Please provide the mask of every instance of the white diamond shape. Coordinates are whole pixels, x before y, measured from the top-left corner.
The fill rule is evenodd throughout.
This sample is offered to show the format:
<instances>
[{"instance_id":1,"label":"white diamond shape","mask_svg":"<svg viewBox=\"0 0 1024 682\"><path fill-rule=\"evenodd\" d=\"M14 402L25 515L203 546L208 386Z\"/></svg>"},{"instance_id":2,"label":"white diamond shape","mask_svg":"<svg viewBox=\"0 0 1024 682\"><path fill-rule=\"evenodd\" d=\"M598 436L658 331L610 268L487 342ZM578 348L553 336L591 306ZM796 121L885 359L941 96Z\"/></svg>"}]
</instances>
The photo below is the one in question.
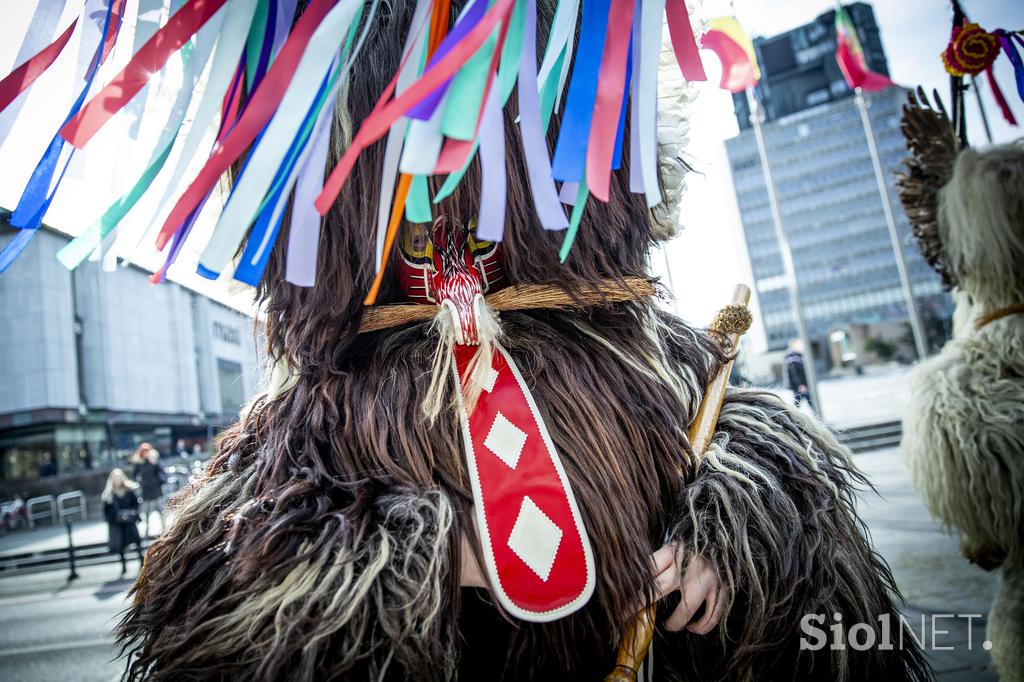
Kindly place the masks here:
<instances>
[{"instance_id":1,"label":"white diamond shape","mask_svg":"<svg viewBox=\"0 0 1024 682\"><path fill-rule=\"evenodd\" d=\"M508 547L533 570L543 581L547 581L554 563L563 532L527 495L522 502L516 522L508 539Z\"/></svg>"},{"instance_id":2,"label":"white diamond shape","mask_svg":"<svg viewBox=\"0 0 1024 682\"><path fill-rule=\"evenodd\" d=\"M480 383L483 390L489 393L493 391L499 373L492 367L488 367L485 371L481 371L482 375Z\"/></svg>"},{"instance_id":3,"label":"white diamond shape","mask_svg":"<svg viewBox=\"0 0 1024 682\"><path fill-rule=\"evenodd\" d=\"M498 412L495 417L489 432L484 442L485 446L511 468L515 469L527 438L526 434L507 419L502 413Z\"/></svg>"}]
</instances>

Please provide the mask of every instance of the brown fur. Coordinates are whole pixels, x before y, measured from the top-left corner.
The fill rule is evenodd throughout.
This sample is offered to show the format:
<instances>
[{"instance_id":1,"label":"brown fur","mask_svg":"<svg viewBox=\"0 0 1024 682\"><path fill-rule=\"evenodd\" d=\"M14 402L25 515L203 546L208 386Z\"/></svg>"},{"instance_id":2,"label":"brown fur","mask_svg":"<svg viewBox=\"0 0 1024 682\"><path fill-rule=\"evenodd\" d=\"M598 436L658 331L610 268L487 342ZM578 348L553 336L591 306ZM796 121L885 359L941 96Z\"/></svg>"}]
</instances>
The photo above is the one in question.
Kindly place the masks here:
<instances>
[{"instance_id":1,"label":"brown fur","mask_svg":"<svg viewBox=\"0 0 1024 682\"><path fill-rule=\"evenodd\" d=\"M317 286L299 288L284 282L284 235L279 236L257 298L266 306L267 351L295 375L287 389L260 395L223 438L203 477L174 500L176 519L151 549L119 632L131 679L440 679L463 673L463 678L595 679L609 670L635 595L654 588L649 556L670 532L708 557L728 588L732 607L720 639L667 634L658 644L664 671L695 679L708 673L750 680L759 669L816 680L825 667L887 680L924 676L918 652L883 660L876 651L845 659L795 657L797 615L809 609L838 608L855 616L890 607L891 580L863 539L849 501L852 473L841 447L780 405L738 397L722 411L723 427L716 439L727 465L692 471L686 434L710 375L724 362L721 350L708 336L659 311L651 300L591 305L584 310L502 312L503 343L522 370L561 457L592 541L598 576L594 597L582 611L546 625L512 622L475 596L463 603L459 587L460 533L469 530L471 498L456 415L446 412L431 425L421 415L437 340L424 323L359 335L364 297L374 276L373 249L382 142L363 153L321 233ZM644 198L629 194L625 171L613 175L610 203L588 202L574 248L564 265L557 259L563 233L544 232L535 219L512 105L506 113L509 190L504 255L510 283L557 286L572 297L599 290L601 282L646 276L647 251L654 238ZM392 74L414 3L382 2L347 91L334 134L340 150ZM435 209L459 222L475 216L479 171L474 162L457 192ZM388 273L379 303L400 301L392 273ZM554 2L538 2L542 34L550 23Z\"/></svg>"}]
</instances>

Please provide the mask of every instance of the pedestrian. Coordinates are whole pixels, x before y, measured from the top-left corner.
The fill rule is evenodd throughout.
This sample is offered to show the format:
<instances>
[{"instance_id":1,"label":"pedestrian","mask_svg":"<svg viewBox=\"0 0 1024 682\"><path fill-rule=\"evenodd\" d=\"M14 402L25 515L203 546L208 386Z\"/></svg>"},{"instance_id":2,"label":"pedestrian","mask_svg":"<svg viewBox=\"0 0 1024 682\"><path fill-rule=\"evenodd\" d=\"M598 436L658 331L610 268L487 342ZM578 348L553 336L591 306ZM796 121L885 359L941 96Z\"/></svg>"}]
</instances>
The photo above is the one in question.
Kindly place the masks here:
<instances>
[{"instance_id":1,"label":"pedestrian","mask_svg":"<svg viewBox=\"0 0 1024 682\"><path fill-rule=\"evenodd\" d=\"M135 545L141 567L143 560L141 546L141 540L138 529L140 503L135 491L140 486L127 478L122 469L115 468L109 475L101 497L104 505L104 513L109 529L109 549L120 556L122 578L127 571L125 549L130 545Z\"/></svg>"},{"instance_id":2,"label":"pedestrian","mask_svg":"<svg viewBox=\"0 0 1024 682\"><path fill-rule=\"evenodd\" d=\"M150 517L153 511L157 511L160 515L161 533L164 527L163 503L164 499L163 486L167 479L167 474L159 462L159 452L147 442L143 442L135 453L138 461L133 471L133 477L139 482L142 502L142 514L144 522L144 532L146 537L150 537Z\"/></svg>"},{"instance_id":3,"label":"pedestrian","mask_svg":"<svg viewBox=\"0 0 1024 682\"><path fill-rule=\"evenodd\" d=\"M804 350L803 343L798 339L792 339L789 344L784 359L788 386L793 391L795 406L799 407L802 400L805 400L812 411L817 415L817 410L808 387L808 383L804 363Z\"/></svg>"}]
</instances>

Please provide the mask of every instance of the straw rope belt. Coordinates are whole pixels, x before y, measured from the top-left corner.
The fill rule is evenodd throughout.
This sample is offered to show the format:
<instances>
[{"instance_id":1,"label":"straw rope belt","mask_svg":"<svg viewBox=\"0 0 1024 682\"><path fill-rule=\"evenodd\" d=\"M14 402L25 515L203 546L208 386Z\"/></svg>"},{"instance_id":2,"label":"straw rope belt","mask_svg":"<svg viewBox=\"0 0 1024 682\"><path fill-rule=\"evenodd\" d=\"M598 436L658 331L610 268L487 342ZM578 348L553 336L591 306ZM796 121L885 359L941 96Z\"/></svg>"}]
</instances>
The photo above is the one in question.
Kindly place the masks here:
<instances>
[{"instance_id":1,"label":"straw rope belt","mask_svg":"<svg viewBox=\"0 0 1024 682\"><path fill-rule=\"evenodd\" d=\"M501 289L487 296L485 300L492 309L498 312L538 309L578 309L598 305L646 299L657 293L654 281L638 277L627 277L620 280L605 279L594 289L583 290L574 297L560 288L551 285L531 284L515 285ZM390 304L370 307L364 315L358 333L372 332L411 323L429 321L437 315L437 306L418 304Z\"/></svg>"}]
</instances>

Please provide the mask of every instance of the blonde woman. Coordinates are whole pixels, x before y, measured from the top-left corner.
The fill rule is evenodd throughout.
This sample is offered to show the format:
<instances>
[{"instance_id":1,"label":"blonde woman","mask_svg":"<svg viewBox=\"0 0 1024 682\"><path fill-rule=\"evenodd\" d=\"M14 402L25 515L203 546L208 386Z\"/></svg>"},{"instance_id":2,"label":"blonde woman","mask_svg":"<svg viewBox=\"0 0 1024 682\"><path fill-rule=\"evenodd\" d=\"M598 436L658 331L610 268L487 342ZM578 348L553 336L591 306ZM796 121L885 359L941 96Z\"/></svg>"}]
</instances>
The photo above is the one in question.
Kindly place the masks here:
<instances>
[{"instance_id":1,"label":"blonde woman","mask_svg":"<svg viewBox=\"0 0 1024 682\"><path fill-rule=\"evenodd\" d=\"M140 501L135 491L139 486L128 478L120 468L115 468L109 475L102 496L105 517L109 528L109 547L111 552L115 552L121 557L121 577L127 572L125 550L128 545L134 544L138 555L140 566L142 562L141 540L138 528Z\"/></svg>"}]
</instances>

